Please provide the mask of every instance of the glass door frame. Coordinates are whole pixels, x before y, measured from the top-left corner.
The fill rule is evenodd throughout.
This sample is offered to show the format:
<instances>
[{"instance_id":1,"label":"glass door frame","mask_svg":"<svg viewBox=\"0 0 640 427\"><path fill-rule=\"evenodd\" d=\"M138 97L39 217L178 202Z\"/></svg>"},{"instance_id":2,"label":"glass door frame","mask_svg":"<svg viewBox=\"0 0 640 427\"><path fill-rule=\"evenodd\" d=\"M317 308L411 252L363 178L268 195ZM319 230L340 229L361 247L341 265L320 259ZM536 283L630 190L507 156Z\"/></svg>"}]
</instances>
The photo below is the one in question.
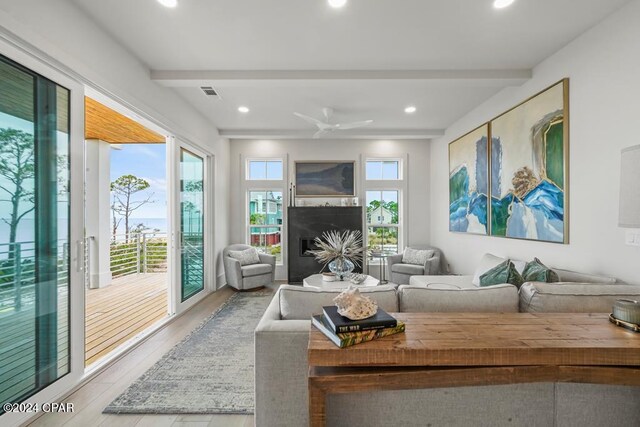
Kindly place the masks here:
<instances>
[{"instance_id":1,"label":"glass door frame","mask_svg":"<svg viewBox=\"0 0 640 427\"><path fill-rule=\"evenodd\" d=\"M69 90L70 94L69 132L70 138L69 148L70 170L70 208L69 231L70 260L69 277L69 311L70 371L46 387L24 401L41 404L54 401L77 385L84 375L84 316L85 306L84 297L84 229L84 88L83 84L65 73L48 65L13 40L0 33L0 53L15 62ZM0 419L2 424L21 424L32 414L22 413L5 413Z\"/></svg>"},{"instance_id":2,"label":"glass door frame","mask_svg":"<svg viewBox=\"0 0 640 427\"><path fill-rule=\"evenodd\" d=\"M214 176L213 172L214 156L204 151L193 144L176 137L170 136L167 142L170 146L168 159L169 163L168 171L170 216L171 230L171 253L168 272L171 278L170 296L171 300L172 314L181 314L199 302L211 292L215 291L216 266L213 257L215 252L214 243L214 232L215 228L214 215ZM183 149L197 156L201 157L204 161L204 180L203 184L204 204L204 289L182 302L181 248L180 243L181 222L180 183L180 167L181 153Z\"/></svg>"}]
</instances>

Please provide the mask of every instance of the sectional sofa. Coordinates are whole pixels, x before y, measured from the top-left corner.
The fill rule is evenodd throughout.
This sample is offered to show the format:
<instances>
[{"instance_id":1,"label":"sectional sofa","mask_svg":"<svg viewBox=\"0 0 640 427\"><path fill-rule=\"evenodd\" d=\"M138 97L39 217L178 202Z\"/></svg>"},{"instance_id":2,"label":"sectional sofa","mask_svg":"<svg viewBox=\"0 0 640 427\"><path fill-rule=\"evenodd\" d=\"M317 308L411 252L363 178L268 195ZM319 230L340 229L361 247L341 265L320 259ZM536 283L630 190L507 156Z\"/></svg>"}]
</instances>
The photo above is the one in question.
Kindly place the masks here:
<instances>
[{"instance_id":1,"label":"sectional sofa","mask_svg":"<svg viewBox=\"0 0 640 427\"><path fill-rule=\"evenodd\" d=\"M327 426L567 426L640 425L640 388L586 384L556 383L528 384L393 391L328 396ZM504 284L481 288L472 285L473 276L413 276L409 285L386 285L361 290L389 312L609 312L613 301L620 298L640 299L640 287L619 283L613 278L588 275L556 269L562 283L526 283L518 290L515 286ZM307 346L311 315L321 312L321 306L332 304L332 299L339 293L282 284L255 330L255 422L258 427L295 427L308 425L307 362Z\"/></svg>"}]
</instances>

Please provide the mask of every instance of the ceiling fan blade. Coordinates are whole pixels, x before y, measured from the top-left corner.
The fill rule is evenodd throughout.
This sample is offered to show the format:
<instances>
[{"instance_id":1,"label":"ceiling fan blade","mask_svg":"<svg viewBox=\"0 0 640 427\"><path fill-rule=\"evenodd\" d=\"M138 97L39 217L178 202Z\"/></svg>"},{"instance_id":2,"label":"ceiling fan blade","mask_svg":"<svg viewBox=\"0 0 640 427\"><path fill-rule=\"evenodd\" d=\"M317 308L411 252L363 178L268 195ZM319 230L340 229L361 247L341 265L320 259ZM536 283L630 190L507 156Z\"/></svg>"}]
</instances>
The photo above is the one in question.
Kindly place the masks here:
<instances>
[{"instance_id":1,"label":"ceiling fan blade","mask_svg":"<svg viewBox=\"0 0 640 427\"><path fill-rule=\"evenodd\" d=\"M312 138L315 139L317 139L326 134L330 133L332 131L328 129L321 129L314 134Z\"/></svg>"},{"instance_id":2,"label":"ceiling fan blade","mask_svg":"<svg viewBox=\"0 0 640 427\"><path fill-rule=\"evenodd\" d=\"M343 130L352 129L363 127L373 123L373 120L368 120L364 121L354 122L336 125L339 130Z\"/></svg>"},{"instance_id":3,"label":"ceiling fan blade","mask_svg":"<svg viewBox=\"0 0 640 427\"><path fill-rule=\"evenodd\" d=\"M327 127L329 125L328 124L314 118L300 113L294 112L293 114L311 124L318 126L318 128L322 129Z\"/></svg>"}]
</instances>

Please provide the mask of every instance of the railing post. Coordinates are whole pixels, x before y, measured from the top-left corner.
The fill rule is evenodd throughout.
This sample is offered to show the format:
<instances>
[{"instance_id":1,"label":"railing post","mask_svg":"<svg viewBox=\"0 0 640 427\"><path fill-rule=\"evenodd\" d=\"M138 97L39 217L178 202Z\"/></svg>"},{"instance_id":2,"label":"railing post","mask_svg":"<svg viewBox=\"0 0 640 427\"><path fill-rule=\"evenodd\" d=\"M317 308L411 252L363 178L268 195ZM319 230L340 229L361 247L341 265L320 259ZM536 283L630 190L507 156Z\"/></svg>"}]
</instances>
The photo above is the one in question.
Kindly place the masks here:
<instances>
[{"instance_id":1,"label":"railing post","mask_svg":"<svg viewBox=\"0 0 640 427\"><path fill-rule=\"evenodd\" d=\"M20 310L21 306L22 279L21 250L21 243L13 243L14 261L14 303L16 311Z\"/></svg>"},{"instance_id":2,"label":"railing post","mask_svg":"<svg viewBox=\"0 0 640 427\"><path fill-rule=\"evenodd\" d=\"M143 250L142 253L144 258L143 259L143 273L147 273L148 263L148 255L147 246L146 233L142 233L142 246Z\"/></svg>"},{"instance_id":3,"label":"railing post","mask_svg":"<svg viewBox=\"0 0 640 427\"><path fill-rule=\"evenodd\" d=\"M136 241L136 252L137 270L138 275L141 271L141 252L140 239L140 235L138 234L137 233L135 237Z\"/></svg>"}]
</instances>

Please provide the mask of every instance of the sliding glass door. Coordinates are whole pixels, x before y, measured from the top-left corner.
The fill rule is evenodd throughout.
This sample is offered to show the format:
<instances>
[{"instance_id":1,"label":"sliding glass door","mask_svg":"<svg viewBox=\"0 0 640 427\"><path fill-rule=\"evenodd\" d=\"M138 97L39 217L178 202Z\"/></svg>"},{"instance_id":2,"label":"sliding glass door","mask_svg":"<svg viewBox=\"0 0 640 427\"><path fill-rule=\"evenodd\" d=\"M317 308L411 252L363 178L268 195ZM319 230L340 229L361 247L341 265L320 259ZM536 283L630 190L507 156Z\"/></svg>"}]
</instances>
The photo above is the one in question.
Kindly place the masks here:
<instances>
[{"instance_id":1,"label":"sliding glass door","mask_svg":"<svg viewBox=\"0 0 640 427\"><path fill-rule=\"evenodd\" d=\"M210 233L207 226L207 198L205 194L207 183L207 157L193 148L181 144L177 147L179 151L179 229L179 246L178 251L180 270L179 278L180 288L180 305L205 289L207 268L205 260L208 239L206 233Z\"/></svg>"},{"instance_id":2,"label":"sliding glass door","mask_svg":"<svg viewBox=\"0 0 640 427\"><path fill-rule=\"evenodd\" d=\"M0 403L19 402L41 390L70 372L70 178L70 91L40 75L0 55Z\"/></svg>"}]
</instances>

